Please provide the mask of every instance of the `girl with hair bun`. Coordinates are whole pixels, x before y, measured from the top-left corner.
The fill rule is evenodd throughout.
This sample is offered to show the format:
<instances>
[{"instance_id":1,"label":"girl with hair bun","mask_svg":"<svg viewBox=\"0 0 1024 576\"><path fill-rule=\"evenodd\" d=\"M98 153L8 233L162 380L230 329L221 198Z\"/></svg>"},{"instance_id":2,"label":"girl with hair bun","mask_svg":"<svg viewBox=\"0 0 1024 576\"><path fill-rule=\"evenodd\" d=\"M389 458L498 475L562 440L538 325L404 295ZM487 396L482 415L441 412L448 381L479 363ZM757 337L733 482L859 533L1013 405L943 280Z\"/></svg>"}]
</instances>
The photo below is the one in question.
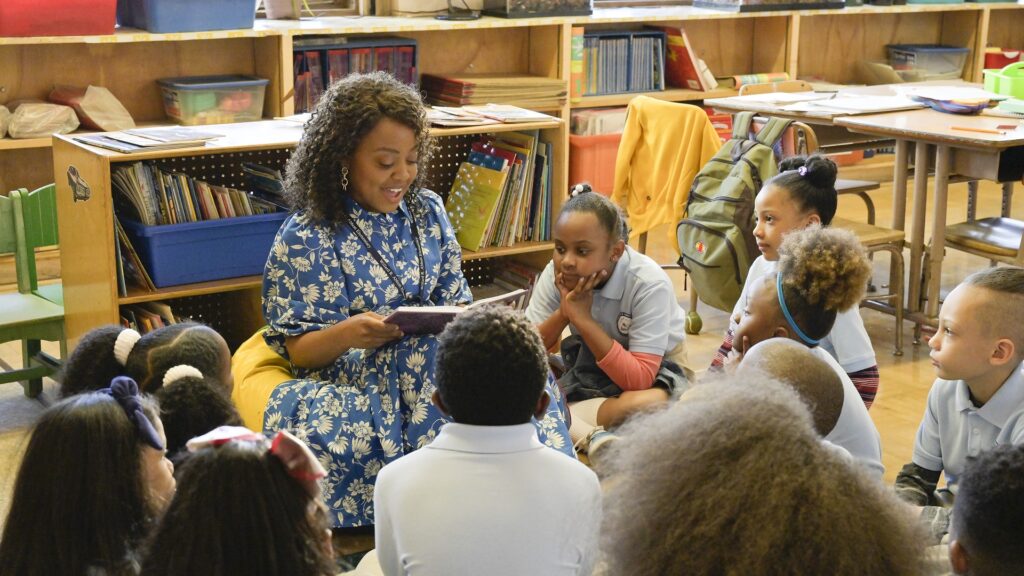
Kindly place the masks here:
<instances>
[{"instance_id":1,"label":"girl with hair bun","mask_svg":"<svg viewBox=\"0 0 1024 576\"><path fill-rule=\"evenodd\" d=\"M881 477L884 471L881 461L881 448L878 433L850 378L836 360L818 345L831 331L839 313L857 303L863 294L871 268L865 252L856 237L848 231L814 226L787 234L779 249L780 257L777 270L749 282L742 305L742 315L735 332L737 355L764 340L778 337L791 339L806 345L821 359L829 364L842 379L844 392L843 403L838 422L824 439L847 450L856 460Z\"/></svg>"},{"instance_id":2,"label":"girl with hair bun","mask_svg":"<svg viewBox=\"0 0 1024 576\"><path fill-rule=\"evenodd\" d=\"M794 231L813 225L828 226L837 211L837 194L835 188L837 167L833 161L822 155L812 155L808 157L792 157L780 162L780 173L768 181L755 198L755 215L757 223L753 233L762 254L752 263L741 295L734 309L725 339L712 363L712 368L720 368L734 346L736 326L742 315L742 307L753 282L775 271L783 238ZM879 375L874 350L859 313L858 301L854 300L848 306L837 311L833 329L822 338L821 346L840 364L853 383L866 407L870 408L878 391Z\"/></svg>"}]
</instances>

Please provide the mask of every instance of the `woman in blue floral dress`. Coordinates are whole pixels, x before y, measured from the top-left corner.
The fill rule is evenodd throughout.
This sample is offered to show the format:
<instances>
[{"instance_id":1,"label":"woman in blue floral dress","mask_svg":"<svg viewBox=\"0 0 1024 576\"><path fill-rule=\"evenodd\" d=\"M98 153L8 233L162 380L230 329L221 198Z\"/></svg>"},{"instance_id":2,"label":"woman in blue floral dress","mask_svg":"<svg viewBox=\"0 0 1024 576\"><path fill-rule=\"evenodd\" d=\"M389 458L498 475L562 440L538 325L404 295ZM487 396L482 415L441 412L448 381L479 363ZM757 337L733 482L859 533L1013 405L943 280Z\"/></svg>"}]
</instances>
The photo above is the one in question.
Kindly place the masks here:
<instances>
[{"instance_id":1,"label":"woman in blue floral dress","mask_svg":"<svg viewBox=\"0 0 1024 576\"><path fill-rule=\"evenodd\" d=\"M373 524L372 495L377 472L387 463L430 442L445 421L432 402L436 337L403 335L396 326L382 321L398 305L452 305L468 303L473 299L461 270L461 251L439 195L421 187L421 170L432 150L423 104L416 90L382 73L350 76L334 84L322 97L287 168L286 189L295 213L282 224L268 258L263 289L267 344L290 361L297 379L280 384L270 397L264 417L264 431L287 429L307 441L329 473L323 489L334 525L347 527ZM548 382L553 408L537 425L542 442L572 455L557 387Z\"/></svg>"}]
</instances>

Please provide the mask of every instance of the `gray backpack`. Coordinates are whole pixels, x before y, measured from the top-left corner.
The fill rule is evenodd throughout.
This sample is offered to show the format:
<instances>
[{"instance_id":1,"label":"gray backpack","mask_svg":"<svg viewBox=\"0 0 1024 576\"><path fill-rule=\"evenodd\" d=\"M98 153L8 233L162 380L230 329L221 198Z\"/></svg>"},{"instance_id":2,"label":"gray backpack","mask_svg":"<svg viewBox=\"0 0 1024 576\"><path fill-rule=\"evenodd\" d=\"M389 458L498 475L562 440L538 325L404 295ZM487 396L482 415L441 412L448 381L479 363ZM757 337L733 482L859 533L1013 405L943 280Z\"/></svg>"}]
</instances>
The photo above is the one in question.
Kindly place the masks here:
<instances>
[{"instance_id":1,"label":"gray backpack","mask_svg":"<svg viewBox=\"0 0 1024 576\"><path fill-rule=\"evenodd\" d=\"M732 137L700 171L692 184L683 220L677 225L677 239L681 254L678 262L689 274L700 300L718 309L732 311L740 295L750 266L759 253L753 235L754 223L754 198L766 181L779 172L773 148L791 122L772 117L754 138L749 135L754 114L750 111L735 115Z\"/></svg>"}]
</instances>

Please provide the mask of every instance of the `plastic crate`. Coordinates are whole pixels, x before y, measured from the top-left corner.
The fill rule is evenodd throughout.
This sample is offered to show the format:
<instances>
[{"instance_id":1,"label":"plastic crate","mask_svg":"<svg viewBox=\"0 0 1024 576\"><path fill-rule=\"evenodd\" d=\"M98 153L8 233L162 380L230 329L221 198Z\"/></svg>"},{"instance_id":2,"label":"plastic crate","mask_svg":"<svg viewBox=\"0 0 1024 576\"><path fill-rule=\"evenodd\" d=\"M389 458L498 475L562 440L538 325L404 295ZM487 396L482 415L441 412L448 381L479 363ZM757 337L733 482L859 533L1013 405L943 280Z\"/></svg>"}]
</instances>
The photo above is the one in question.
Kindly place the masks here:
<instances>
[{"instance_id":1,"label":"plastic crate","mask_svg":"<svg viewBox=\"0 0 1024 576\"><path fill-rule=\"evenodd\" d=\"M1017 99L1024 99L1024 62L1018 62L1006 66L1000 69L986 70L983 71L984 79L984 86L985 90L998 94L1007 95Z\"/></svg>"},{"instance_id":2,"label":"plastic crate","mask_svg":"<svg viewBox=\"0 0 1024 576\"><path fill-rule=\"evenodd\" d=\"M254 24L256 3L252 0L117 0L117 21L120 25L143 29L157 33L165 33L236 29L251 29Z\"/></svg>"},{"instance_id":3,"label":"plastic crate","mask_svg":"<svg viewBox=\"0 0 1024 576\"><path fill-rule=\"evenodd\" d=\"M46 36L101 35L112 34L114 30L117 0L0 0L0 36Z\"/></svg>"},{"instance_id":4,"label":"plastic crate","mask_svg":"<svg viewBox=\"0 0 1024 576\"><path fill-rule=\"evenodd\" d=\"M604 134L606 135L584 136L570 135L569 180L570 186L582 182L589 182L593 190L607 196L611 195L614 185L616 157L622 134Z\"/></svg>"},{"instance_id":5,"label":"plastic crate","mask_svg":"<svg viewBox=\"0 0 1024 576\"><path fill-rule=\"evenodd\" d=\"M960 78L970 49L944 45L902 44L900 45L887 45L890 64L905 81L911 81L946 78Z\"/></svg>"},{"instance_id":6,"label":"plastic crate","mask_svg":"<svg viewBox=\"0 0 1024 576\"><path fill-rule=\"evenodd\" d=\"M265 88L269 81L251 76L234 75L171 78L161 79L157 81L162 91L165 110L167 116L184 125L220 124L260 120L262 116Z\"/></svg>"},{"instance_id":7,"label":"plastic crate","mask_svg":"<svg viewBox=\"0 0 1024 576\"><path fill-rule=\"evenodd\" d=\"M243 276L262 274L275 236L288 213L279 212L268 214L159 226L146 226L128 219L121 220L125 230L157 288Z\"/></svg>"}]
</instances>

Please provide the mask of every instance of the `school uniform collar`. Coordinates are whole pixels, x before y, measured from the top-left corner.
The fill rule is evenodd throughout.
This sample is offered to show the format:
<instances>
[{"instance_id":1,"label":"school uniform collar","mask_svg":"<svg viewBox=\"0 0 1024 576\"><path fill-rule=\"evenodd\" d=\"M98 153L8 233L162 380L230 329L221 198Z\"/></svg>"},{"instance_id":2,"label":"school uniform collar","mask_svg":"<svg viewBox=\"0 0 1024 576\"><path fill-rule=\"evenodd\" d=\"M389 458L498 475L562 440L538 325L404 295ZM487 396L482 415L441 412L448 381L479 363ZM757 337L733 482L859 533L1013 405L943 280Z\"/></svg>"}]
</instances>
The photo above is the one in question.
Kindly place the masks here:
<instances>
[{"instance_id":1,"label":"school uniform collar","mask_svg":"<svg viewBox=\"0 0 1024 576\"><path fill-rule=\"evenodd\" d=\"M531 423L503 426L483 426L462 424L451 422L444 425L435 439L426 448L459 452L496 454L522 452L545 447L537 437L536 427Z\"/></svg>"},{"instance_id":2,"label":"school uniform collar","mask_svg":"<svg viewBox=\"0 0 1024 576\"><path fill-rule=\"evenodd\" d=\"M617 300L623 297L626 282L626 278L630 266L631 252L631 248L627 246L615 266L610 278L598 291L601 297L611 300Z\"/></svg>"},{"instance_id":3,"label":"school uniform collar","mask_svg":"<svg viewBox=\"0 0 1024 576\"><path fill-rule=\"evenodd\" d=\"M976 410L978 415L991 424L1001 429L1013 414L1017 413L1024 402L1024 364L1016 368L986 404L980 408L976 407L970 398L970 392L965 382L961 380L957 382L955 405L958 414Z\"/></svg>"}]
</instances>

